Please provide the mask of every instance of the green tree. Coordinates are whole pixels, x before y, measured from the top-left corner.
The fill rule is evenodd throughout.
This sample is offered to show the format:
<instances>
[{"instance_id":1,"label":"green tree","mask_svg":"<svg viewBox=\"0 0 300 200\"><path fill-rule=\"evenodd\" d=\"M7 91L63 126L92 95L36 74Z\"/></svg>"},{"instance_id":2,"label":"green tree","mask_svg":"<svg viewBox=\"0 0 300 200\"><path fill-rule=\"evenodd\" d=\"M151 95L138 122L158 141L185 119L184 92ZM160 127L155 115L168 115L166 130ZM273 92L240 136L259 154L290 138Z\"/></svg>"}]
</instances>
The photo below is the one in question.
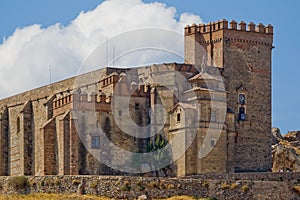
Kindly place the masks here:
<instances>
[{"instance_id":1,"label":"green tree","mask_svg":"<svg viewBox=\"0 0 300 200\"><path fill-rule=\"evenodd\" d=\"M164 148L168 145L168 142L164 137L162 134L158 134L150 140L148 141L147 146L147 152L152 154L153 155L148 162L150 162L150 165L155 171L156 176L158 177L159 175L158 171L161 167L162 166L166 166L166 165L171 163L171 153L168 149ZM166 176L166 167L162 168L162 170Z\"/></svg>"}]
</instances>

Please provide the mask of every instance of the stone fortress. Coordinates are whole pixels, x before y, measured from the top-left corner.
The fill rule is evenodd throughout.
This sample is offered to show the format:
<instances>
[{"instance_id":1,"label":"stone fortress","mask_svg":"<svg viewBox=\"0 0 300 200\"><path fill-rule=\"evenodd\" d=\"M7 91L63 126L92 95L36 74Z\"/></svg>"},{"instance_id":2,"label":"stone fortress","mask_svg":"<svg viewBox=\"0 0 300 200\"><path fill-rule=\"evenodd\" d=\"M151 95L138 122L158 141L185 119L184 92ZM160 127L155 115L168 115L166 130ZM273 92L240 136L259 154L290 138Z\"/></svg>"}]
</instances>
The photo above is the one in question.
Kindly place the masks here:
<instances>
[{"instance_id":1,"label":"stone fortress","mask_svg":"<svg viewBox=\"0 0 300 200\"><path fill-rule=\"evenodd\" d=\"M130 117L143 131L143 135L149 135L161 126L160 133L172 144L172 139L178 135L184 138L181 148L187 149L171 166L171 175L180 176L213 173L236 172L263 172L272 169L271 138L271 68L273 42L273 27L241 22L221 20L217 22L190 26L185 27L185 61L182 65L176 63L155 65L129 69L111 68L104 68L0 100L0 175L7 176L30 175L78 175L85 174L96 175L106 174L110 175L123 173L99 162L93 155L99 156L100 160L109 160L113 166L126 166L123 155L113 152L97 130L101 129L114 145L132 152L145 152L148 140L130 135L119 127L122 119ZM115 102L116 97L129 99L127 107L128 113ZM160 108L154 105L161 105L166 111L165 115ZM158 80L162 80L161 84L154 84ZM179 76L186 80L181 83ZM80 139L83 133L85 141ZM139 133L139 128L132 131ZM195 133L193 141L191 132ZM124 128L130 130L130 125ZM150 124L149 128L142 129ZM171 152L172 156L177 152Z\"/></svg>"}]
</instances>

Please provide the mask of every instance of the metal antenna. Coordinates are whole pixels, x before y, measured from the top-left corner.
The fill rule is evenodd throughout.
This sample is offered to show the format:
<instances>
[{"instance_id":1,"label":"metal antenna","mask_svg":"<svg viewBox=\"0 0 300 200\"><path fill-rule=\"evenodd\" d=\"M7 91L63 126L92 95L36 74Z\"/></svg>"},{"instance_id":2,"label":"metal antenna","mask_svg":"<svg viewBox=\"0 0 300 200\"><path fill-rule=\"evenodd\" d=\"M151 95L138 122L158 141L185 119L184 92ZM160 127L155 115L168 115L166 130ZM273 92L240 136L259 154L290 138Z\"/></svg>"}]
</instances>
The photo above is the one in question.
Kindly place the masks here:
<instances>
[{"instance_id":1,"label":"metal antenna","mask_svg":"<svg viewBox=\"0 0 300 200\"><path fill-rule=\"evenodd\" d=\"M108 39L106 36L106 68L108 65Z\"/></svg>"},{"instance_id":2,"label":"metal antenna","mask_svg":"<svg viewBox=\"0 0 300 200\"><path fill-rule=\"evenodd\" d=\"M113 68L115 64L115 45L113 43Z\"/></svg>"},{"instance_id":3,"label":"metal antenna","mask_svg":"<svg viewBox=\"0 0 300 200\"><path fill-rule=\"evenodd\" d=\"M49 77L50 85L52 82L51 69L51 64L49 64Z\"/></svg>"}]
</instances>

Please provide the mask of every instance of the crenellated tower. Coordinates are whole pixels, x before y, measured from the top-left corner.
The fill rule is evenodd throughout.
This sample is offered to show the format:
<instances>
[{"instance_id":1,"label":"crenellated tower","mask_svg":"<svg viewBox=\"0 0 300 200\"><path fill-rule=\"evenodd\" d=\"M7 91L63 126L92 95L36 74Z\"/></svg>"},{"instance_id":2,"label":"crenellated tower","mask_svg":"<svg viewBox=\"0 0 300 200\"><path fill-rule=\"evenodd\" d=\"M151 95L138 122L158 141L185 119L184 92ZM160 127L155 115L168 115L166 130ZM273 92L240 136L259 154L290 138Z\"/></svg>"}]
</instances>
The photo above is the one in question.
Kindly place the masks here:
<instances>
[{"instance_id":1,"label":"crenellated tower","mask_svg":"<svg viewBox=\"0 0 300 200\"><path fill-rule=\"evenodd\" d=\"M214 66L219 68L224 80L225 88L227 91L227 109L236 114L236 133L234 157L234 166L235 172L254 171L267 171L271 169L272 164L270 140L271 134L271 111L272 107L271 102L271 74L273 39L273 27L270 25L265 26L261 24L256 25L252 22L247 25L244 21L238 23L233 20L229 23L226 19L220 21L206 24L194 25L185 27L185 62L199 66L204 63L208 66Z\"/></svg>"}]
</instances>

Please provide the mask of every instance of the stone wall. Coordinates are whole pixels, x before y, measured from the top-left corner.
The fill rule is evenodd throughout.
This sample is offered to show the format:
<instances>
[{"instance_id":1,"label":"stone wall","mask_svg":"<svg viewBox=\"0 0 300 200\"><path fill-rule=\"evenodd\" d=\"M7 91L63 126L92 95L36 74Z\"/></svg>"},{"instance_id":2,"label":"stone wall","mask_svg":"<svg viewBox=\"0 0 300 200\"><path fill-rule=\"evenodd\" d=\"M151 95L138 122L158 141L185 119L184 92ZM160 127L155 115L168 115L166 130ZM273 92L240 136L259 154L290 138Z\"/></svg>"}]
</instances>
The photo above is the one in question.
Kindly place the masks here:
<instances>
[{"instance_id":1,"label":"stone wall","mask_svg":"<svg viewBox=\"0 0 300 200\"><path fill-rule=\"evenodd\" d=\"M175 178L164 178L144 177L96 176L65 176L23 177L0 177L0 193L4 194L27 193L61 193L68 194L73 193L90 194L109 197L119 199L134 199L141 195L145 195L150 199L165 198L176 195L186 195L198 197L207 197L221 199L299 199L300 197L296 190L300 183L300 173L249 173L247 174L232 174L206 175L197 177ZM23 186L15 184L18 178L25 182Z\"/></svg>"}]
</instances>

